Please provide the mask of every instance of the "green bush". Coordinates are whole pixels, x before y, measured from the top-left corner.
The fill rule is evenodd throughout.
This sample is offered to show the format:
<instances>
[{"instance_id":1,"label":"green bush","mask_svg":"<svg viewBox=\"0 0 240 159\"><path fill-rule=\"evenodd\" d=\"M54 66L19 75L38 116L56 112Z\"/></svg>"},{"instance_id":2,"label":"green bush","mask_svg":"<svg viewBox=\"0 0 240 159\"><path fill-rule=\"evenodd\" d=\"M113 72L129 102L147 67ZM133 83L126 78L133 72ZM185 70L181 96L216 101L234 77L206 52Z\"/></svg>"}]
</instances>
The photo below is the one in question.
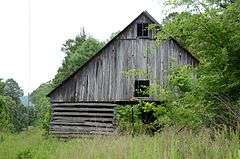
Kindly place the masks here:
<instances>
[{"instance_id":1,"label":"green bush","mask_svg":"<svg viewBox=\"0 0 240 159\"><path fill-rule=\"evenodd\" d=\"M117 114L116 114L118 129L121 131L119 132L130 133L140 133L142 128L142 123L140 117L140 113L141 115L140 108L139 110L138 105L122 105L117 107Z\"/></svg>"},{"instance_id":2,"label":"green bush","mask_svg":"<svg viewBox=\"0 0 240 159\"><path fill-rule=\"evenodd\" d=\"M166 107L171 107L173 122L193 127L197 127L202 125L210 127L217 127L220 125L224 125L236 129L240 120L240 116L238 112L240 111L240 106L238 102L240 98L239 90L240 88L240 73L239 68L240 56L239 52L240 48L240 38L239 29L240 23L239 19L240 13L240 5L239 1L212 1L208 0L204 1L195 1L178 0L174 1L168 1L177 7L181 7L186 5L193 10L187 9L180 13L176 14L165 22L161 28L161 31L156 33L157 42L160 43L170 37L174 37L177 40L200 60L199 66L193 70L189 68L181 67L174 69L168 80L168 86L160 89L159 93L155 93L160 99L166 101Z\"/></svg>"},{"instance_id":3,"label":"green bush","mask_svg":"<svg viewBox=\"0 0 240 159\"><path fill-rule=\"evenodd\" d=\"M12 130L14 126L12 122L11 121L12 116L11 115L11 106L14 106L15 104L15 102L9 97L4 96L0 96L0 131L8 131Z\"/></svg>"},{"instance_id":4,"label":"green bush","mask_svg":"<svg viewBox=\"0 0 240 159\"><path fill-rule=\"evenodd\" d=\"M211 109L208 109L213 103L207 101L204 98L205 93L202 86L201 79L196 78L194 74L197 70L197 68L193 68L189 66L173 66L170 70L170 72L167 77L167 81L165 85L161 86L156 84L151 85L148 91L150 95L156 98L160 101L160 104L153 103L140 101L139 104L134 105L120 106L118 109L118 119L121 130L125 130L130 128L131 131L135 130L136 133L140 129L145 131L152 132L160 131L163 127L168 126L174 126L185 127L189 128L194 129L206 126L211 120L213 116ZM147 114L148 112L153 115L154 121L147 124L142 124L142 115L143 113ZM133 128L132 120L135 124ZM132 112L134 116L132 119Z\"/></svg>"}]
</instances>

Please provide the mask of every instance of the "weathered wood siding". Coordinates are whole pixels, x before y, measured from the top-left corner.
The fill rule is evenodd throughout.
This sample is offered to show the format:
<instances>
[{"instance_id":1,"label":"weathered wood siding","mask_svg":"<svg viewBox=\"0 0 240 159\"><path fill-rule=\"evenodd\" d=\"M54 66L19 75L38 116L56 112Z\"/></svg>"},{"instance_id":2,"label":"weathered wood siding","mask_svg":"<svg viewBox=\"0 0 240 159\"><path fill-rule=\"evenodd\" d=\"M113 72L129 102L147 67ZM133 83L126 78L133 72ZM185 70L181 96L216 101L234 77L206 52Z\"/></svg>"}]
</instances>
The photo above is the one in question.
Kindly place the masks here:
<instances>
[{"instance_id":1,"label":"weathered wood siding","mask_svg":"<svg viewBox=\"0 0 240 159\"><path fill-rule=\"evenodd\" d=\"M110 134L114 132L115 130L115 104L103 103L54 103L52 106L52 117L50 125L50 130L51 134L61 137L75 137L79 135L88 134L93 134L97 135L102 134Z\"/></svg>"},{"instance_id":2,"label":"weathered wood siding","mask_svg":"<svg viewBox=\"0 0 240 159\"><path fill-rule=\"evenodd\" d=\"M189 53L182 48L173 40L169 40L163 43L159 46L156 46L151 31L149 38L137 38L137 23L142 22L152 23L151 21L147 16L142 16L135 21L113 41L106 48L102 50L100 54L94 58L86 65L82 68L55 91L51 95L52 102L93 102L95 101L99 102L130 101L134 96L134 83L135 79L150 79L150 84L158 82L163 85L167 74L169 65L174 61L180 64L188 64L193 65L197 63L196 59L192 57ZM127 77L123 75L124 71L131 69L142 69L149 74L149 77L143 77L139 76L133 77Z\"/></svg>"}]
</instances>

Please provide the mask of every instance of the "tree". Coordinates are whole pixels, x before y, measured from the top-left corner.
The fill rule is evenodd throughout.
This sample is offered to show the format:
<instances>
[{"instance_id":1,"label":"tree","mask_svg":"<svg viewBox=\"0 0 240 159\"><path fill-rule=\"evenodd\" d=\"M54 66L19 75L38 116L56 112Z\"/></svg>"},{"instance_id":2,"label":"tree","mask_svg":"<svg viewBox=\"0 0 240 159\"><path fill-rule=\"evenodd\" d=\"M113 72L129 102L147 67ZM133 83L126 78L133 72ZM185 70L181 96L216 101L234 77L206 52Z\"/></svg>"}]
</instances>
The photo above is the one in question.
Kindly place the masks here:
<instances>
[{"instance_id":1,"label":"tree","mask_svg":"<svg viewBox=\"0 0 240 159\"><path fill-rule=\"evenodd\" d=\"M0 95L0 131L8 131L12 130L14 126L12 122L11 107L13 105L15 105L15 101L12 100L11 97L8 97Z\"/></svg>"},{"instance_id":2,"label":"tree","mask_svg":"<svg viewBox=\"0 0 240 159\"><path fill-rule=\"evenodd\" d=\"M163 24L164 24L175 19L177 16L178 15L180 14L177 12L173 12L169 14L163 19Z\"/></svg>"},{"instance_id":3,"label":"tree","mask_svg":"<svg viewBox=\"0 0 240 159\"><path fill-rule=\"evenodd\" d=\"M229 1L225 1L228 6L224 7L216 6L221 1L212 1L208 0L204 1L191 1L179 0L177 5L187 4L194 8L198 2L203 2L200 4L206 9L200 12L188 11L183 12L176 16L174 20L168 21L164 26L161 31L157 33L157 41L160 42L170 37L174 37L200 59L200 64L196 71L196 76L198 77L190 91L186 92L182 92L182 96L175 98L169 105L177 105L183 107L185 106L194 112L196 112L196 104L199 108L203 108L206 110L210 110L204 115L209 116L209 120L202 119L205 125L214 124L224 124L236 128L237 124L240 120L238 113L240 109L239 103L240 99L240 95L239 91L240 87L240 68L239 64L240 60L240 53L239 55L240 47L240 35L239 31L240 23L239 19L240 15L240 7L239 2ZM169 92L174 93L173 90ZM177 76L172 77L176 78Z\"/></svg>"},{"instance_id":4,"label":"tree","mask_svg":"<svg viewBox=\"0 0 240 159\"><path fill-rule=\"evenodd\" d=\"M32 109L32 107L25 107L20 101L20 97L23 96L23 91L19 86L17 82L13 79L7 79L5 83L0 80L0 126L1 126L0 130L8 131L17 132L21 131L32 123L31 119L33 114Z\"/></svg>"},{"instance_id":5,"label":"tree","mask_svg":"<svg viewBox=\"0 0 240 159\"><path fill-rule=\"evenodd\" d=\"M19 86L17 82L14 79L10 78L12 79L7 79L5 83L4 91L5 95L6 95L14 99L15 101L20 102L20 97L24 96L23 95L23 91Z\"/></svg>"},{"instance_id":6,"label":"tree","mask_svg":"<svg viewBox=\"0 0 240 159\"><path fill-rule=\"evenodd\" d=\"M22 104L17 102L14 100L9 96L1 96L0 94L0 131L6 131L17 132L21 131L28 126L29 126L29 121L30 115L28 111L28 108L23 106Z\"/></svg>"},{"instance_id":7,"label":"tree","mask_svg":"<svg viewBox=\"0 0 240 159\"><path fill-rule=\"evenodd\" d=\"M187 5L189 7L193 7L193 8L201 6L201 7L206 8L223 8L225 9L230 5L237 2L237 0L167 0L168 4L174 5L176 6L180 6Z\"/></svg>"},{"instance_id":8,"label":"tree","mask_svg":"<svg viewBox=\"0 0 240 159\"><path fill-rule=\"evenodd\" d=\"M5 84L2 80L1 78L0 81L0 95L4 95L4 90Z\"/></svg>"},{"instance_id":9,"label":"tree","mask_svg":"<svg viewBox=\"0 0 240 159\"><path fill-rule=\"evenodd\" d=\"M51 82L47 82L42 84L35 90L31 93L30 98L31 101L34 105L36 109L36 121L38 125L42 126L45 130L48 130L49 126L50 118L50 111L51 105L50 101L46 96L50 91L52 89L52 85Z\"/></svg>"},{"instance_id":10,"label":"tree","mask_svg":"<svg viewBox=\"0 0 240 159\"><path fill-rule=\"evenodd\" d=\"M14 101L15 102L10 105L11 117L11 122L13 125L12 131L15 132L19 132L23 130L23 129L28 127L30 125L29 120L30 116L28 115L30 115L28 111L28 107L23 106L21 103L16 103L18 102Z\"/></svg>"}]
</instances>

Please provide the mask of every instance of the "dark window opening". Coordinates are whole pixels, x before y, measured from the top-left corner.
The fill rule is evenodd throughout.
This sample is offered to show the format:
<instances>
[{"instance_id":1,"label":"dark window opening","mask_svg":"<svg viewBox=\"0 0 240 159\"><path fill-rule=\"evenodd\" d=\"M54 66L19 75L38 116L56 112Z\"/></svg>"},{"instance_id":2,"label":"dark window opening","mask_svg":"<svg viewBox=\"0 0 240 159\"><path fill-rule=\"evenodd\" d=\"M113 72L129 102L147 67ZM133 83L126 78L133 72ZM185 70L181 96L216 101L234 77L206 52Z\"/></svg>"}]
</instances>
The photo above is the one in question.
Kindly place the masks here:
<instances>
[{"instance_id":1,"label":"dark window opening","mask_svg":"<svg viewBox=\"0 0 240 159\"><path fill-rule=\"evenodd\" d=\"M148 23L138 23L137 26L137 36L140 37L147 37L148 35Z\"/></svg>"},{"instance_id":2,"label":"dark window opening","mask_svg":"<svg viewBox=\"0 0 240 159\"><path fill-rule=\"evenodd\" d=\"M135 83L135 89L134 96L137 97L149 97L149 95L147 91L148 91L148 86L149 88L150 84L149 80L136 80Z\"/></svg>"},{"instance_id":3,"label":"dark window opening","mask_svg":"<svg viewBox=\"0 0 240 159\"><path fill-rule=\"evenodd\" d=\"M143 27L141 23L139 24L137 24L137 36L142 36L142 32L143 28L142 30Z\"/></svg>"},{"instance_id":4,"label":"dark window opening","mask_svg":"<svg viewBox=\"0 0 240 159\"><path fill-rule=\"evenodd\" d=\"M152 111L144 112L142 109L141 113L142 121L144 124L149 124L155 121L156 119L155 115L154 117L154 112Z\"/></svg>"},{"instance_id":5,"label":"dark window opening","mask_svg":"<svg viewBox=\"0 0 240 159\"><path fill-rule=\"evenodd\" d=\"M148 25L149 24L145 23L143 25L143 36L148 36Z\"/></svg>"}]
</instances>

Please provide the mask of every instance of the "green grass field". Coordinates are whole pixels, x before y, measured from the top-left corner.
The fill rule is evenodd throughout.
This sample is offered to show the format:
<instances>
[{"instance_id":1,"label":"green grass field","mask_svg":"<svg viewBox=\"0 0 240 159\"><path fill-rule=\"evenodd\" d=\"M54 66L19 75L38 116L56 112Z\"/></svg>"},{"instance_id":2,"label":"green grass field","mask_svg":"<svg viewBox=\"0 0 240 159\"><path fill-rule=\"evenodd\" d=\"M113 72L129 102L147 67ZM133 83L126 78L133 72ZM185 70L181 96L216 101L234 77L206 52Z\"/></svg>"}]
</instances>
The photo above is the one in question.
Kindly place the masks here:
<instances>
[{"instance_id":1,"label":"green grass field","mask_svg":"<svg viewBox=\"0 0 240 159\"><path fill-rule=\"evenodd\" d=\"M197 135L192 133L191 131L183 131L178 133L173 129L166 129L162 132L154 136L140 135L133 137L131 135L105 136L99 136L75 139L65 141L51 137L45 137L42 130L37 129L26 131L19 134L10 134L0 133L0 158L3 159L75 159L141 159L236 159L240 158L240 148L239 137L236 133L215 132L213 136L209 131L205 130L200 131Z\"/></svg>"}]
</instances>

